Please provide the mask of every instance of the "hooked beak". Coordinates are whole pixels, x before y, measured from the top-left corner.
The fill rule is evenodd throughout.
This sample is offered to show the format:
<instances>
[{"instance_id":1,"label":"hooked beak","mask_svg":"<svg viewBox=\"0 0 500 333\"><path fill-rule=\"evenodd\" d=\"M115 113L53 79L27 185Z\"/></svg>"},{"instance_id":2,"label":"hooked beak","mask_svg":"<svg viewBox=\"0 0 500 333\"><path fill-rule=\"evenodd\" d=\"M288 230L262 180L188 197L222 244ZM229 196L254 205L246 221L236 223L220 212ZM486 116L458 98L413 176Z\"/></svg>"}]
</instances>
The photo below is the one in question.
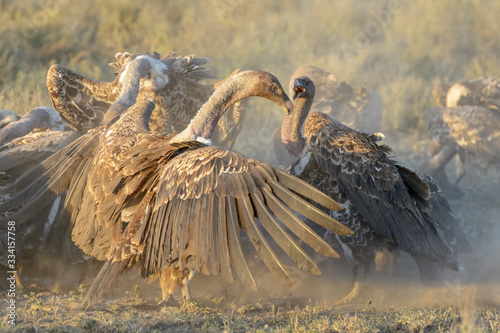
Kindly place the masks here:
<instances>
[{"instance_id":1,"label":"hooked beak","mask_svg":"<svg viewBox=\"0 0 500 333\"><path fill-rule=\"evenodd\" d=\"M286 94L285 95L284 104L284 108L287 113L287 114L291 114L293 110L293 104L291 100L290 100Z\"/></svg>"},{"instance_id":2,"label":"hooked beak","mask_svg":"<svg viewBox=\"0 0 500 333\"><path fill-rule=\"evenodd\" d=\"M335 84L337 83L337 79L336 78L333 74L329 74L327 77L327 79L329 82L330 83Z\"/></svg>"},{"instance_id":3,"label":"hooked beak","mask_svg":"<svg viewBox=\"0 0 500 333\"><path fill-rule=\"evenodd\" d=\"M293 87L293 100L295 100L298 98L302 97L303 95L306 91L306 89L302 83L302 81L298 78L294 80Z\"/></svg>"}]
</instances>

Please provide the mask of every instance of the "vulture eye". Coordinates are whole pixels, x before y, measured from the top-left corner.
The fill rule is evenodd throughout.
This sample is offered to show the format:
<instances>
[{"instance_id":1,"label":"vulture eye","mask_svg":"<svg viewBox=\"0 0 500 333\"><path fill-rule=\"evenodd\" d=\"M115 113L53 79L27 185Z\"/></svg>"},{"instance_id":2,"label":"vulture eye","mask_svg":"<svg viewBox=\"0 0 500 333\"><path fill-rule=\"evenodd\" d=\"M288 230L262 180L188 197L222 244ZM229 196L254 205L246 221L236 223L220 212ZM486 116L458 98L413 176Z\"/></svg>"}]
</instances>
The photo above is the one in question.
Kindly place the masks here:
<instances>
[{"instance_id":1,"label":"vulture eye","mask_svg":"<svg viewBox=\"0 0 500 333\"><path fill-rule=\"evenodd\" d=\"M272 85L272 90L274 91L278 91L278 86L276 85Z\"/></svg>"}]
</instances>

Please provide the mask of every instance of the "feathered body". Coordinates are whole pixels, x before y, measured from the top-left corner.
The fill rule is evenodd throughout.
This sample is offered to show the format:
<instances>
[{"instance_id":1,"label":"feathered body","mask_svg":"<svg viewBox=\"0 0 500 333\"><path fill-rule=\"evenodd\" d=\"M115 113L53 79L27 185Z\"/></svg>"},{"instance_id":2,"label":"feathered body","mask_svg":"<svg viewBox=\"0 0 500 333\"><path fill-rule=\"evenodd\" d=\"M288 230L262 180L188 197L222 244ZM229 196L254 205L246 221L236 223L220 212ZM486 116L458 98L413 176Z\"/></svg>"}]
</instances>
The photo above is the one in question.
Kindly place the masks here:
<instances>
[{"instance_id":1,"label":"feathered body","mask_svg":"<svg viewBox=\"0 0 500 333\"><path fill-rule=\"evenodd\" d=\"M465 237L451 214L444 214L441 209L447 211L449 207L435 185L432 192L428 183L412 171L397 164L386 154L391 150L385 146L379 146L372 136L353 130L325 114L316 112L309 113L314 95L314 85L308 77L302 77L291 81L294 92L294 113L284 118L282 130L282 138L294 161L291 168L291 173L308 182L341 204L345 210L332 212L332 216L355 232L353 236L339 237L349 247L358 266L367 268L374 258L376 251L383 247L398 248L413 255L417 260L422 278L431 279L435 274L430 266L440 265L455 270L459 268L455 253L470 249ZM434 211L439 211L439 222ZM304 126L303 137L300 130Z\"/></svg>"},{"instance_id":2,"label":"feathered body","mask_svg":"<svg viewBox=\"0 0 500 333\"><path fill-rule=\"evenodd\" d=\"M74 242L87 254L106 262L87 295L86 304L90 304L106 291L122 270L136 262L140 263L143 276L159 274L165 300L177 285L182 285L184 297L189 297L187 286L193 273L218 274L231 282L235 273L248 288L256 289L256 282L246 262L245 253L240 240L240 230L246 232L258 253L277 279L287 285L295 283L290 268L280 261L269 242L269 236L304 270L318 274L319 270L311 259L276 219L274 215L299 237L322 255L337 256L331 247L293 214L290 208L299 212L327 228L331 228L344 235L352 232L297 196L294 192L306 196L330 209L337 209L338 205L323 194L297 179L264 163L250 159L226 149L208 146L193 140L199 138L208 142L217 122L230 105L243 98L255 95L268 98L289 112L292 106L276 78L265 72L248 71L233 77L225 85L232 95L219 91L204 106L183 132L177 135L153 133L149 127L149 119L155 107L153 101L139 101L122 115L82 136L44 163L47 170L24 195L3 206L21 204L20 210L15 214L19 221L26 221L33 213L30 208L48 203L58 193L68 189L65 205L72 223L68 226L56 224L59 233L68 230ZM40 190L37 183L44 184ZM268 234L261 231L262 225Z\"/></svg>"},{"instance_id":3,"label":"feathered body","mask_svg":"<svg viewBox=\"0 0 500 333\"><path fill-rule=\"evenodd\" d=\"M208 58L198 58L193 56L177 57L174 53L161 57L157 52L147 55L161 62L165 67L158 66L157 72L164 74L166 79L154 84L147 84L155 80L144 81L140 88L138 100L152 99L157 106L154 111L149 124L152 131L160 133L177 133L183 130L201 107L215 91L215 86L198 83L202 79L216 78L208 73L208 68L204 67L209 60ZM112 82L99 82L90 79L59 65L54 65L50 68L47 78L47 83L54 105L61 113L64 119L74 128L81 131L85 131L102 123L103 115L111 104L118 98L122 83L121 74L128 63L141 54L131 54L126 52L116 54L117 62L110 65L118 70L116 79ZM226 115L227 121L220 123L224 126L215 134L214 141L231 147L241 128L243 117L241 108L238 104L233 111Z\"/></svg>"},{"instance_id":4,"label":"feathered body","mask_svg":"<svg viewBox=\"0 0 500 333\"><path fill-rule=\"evenodd\" d=\"M450 160L458 153L462 164L457 171L455 186L465 174L464 167L476 175L494 175L500 161L500 133L498 129L500 124L500 83L495 79L481 79L458 83L449 86L438 83L434 91L436 101L441 108L431 108L424 111L424 120L434 140L431 150L431 159L422 165L422 169L432 174L443 184L448 184L449 180L443 170Z\"/></svg>"}]
</instances>

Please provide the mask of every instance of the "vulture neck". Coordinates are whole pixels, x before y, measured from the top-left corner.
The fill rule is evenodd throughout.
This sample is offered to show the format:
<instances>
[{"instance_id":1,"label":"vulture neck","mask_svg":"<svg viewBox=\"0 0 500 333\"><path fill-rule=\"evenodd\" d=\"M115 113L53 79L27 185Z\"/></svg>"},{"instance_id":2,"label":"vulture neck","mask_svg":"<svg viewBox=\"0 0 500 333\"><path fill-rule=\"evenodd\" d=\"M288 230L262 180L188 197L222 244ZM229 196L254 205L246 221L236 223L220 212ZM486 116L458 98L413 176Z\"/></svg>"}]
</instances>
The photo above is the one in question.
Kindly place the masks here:
<instances>
[{"instance_id":1,"label":"vulture neck","mask_svg":"<svg viewBox=\"0 0 500 333\"><path fill-rule=\"evenodd\" d=\"M141 100L132 107L128 109L122 116L119 121L123 123L131 123L135 128L137 132L150 132L149 121L153 111L155 108L155 103L150 100Z\"/></svg>"},{"instance_id":2,"label":"vulture neck","mask_svg":"<svg viewBox=\"0 0 500 333\"><path fill-rule=\"evenodd\" d=\"M228 108L236 102L245 98L256 95L252 84L245 84L246 78L243 73L230 79L219 87L211 96L207 102L201 107L186 129L172 138L171 142L178 142L195 140L210 144L210 139L221 116L226 112Z\"/></svg>"},{"instance_id":3,"label":"vulture neck","mask_svg":"<svg viewBox=\"0 0 500 333\"><path fill-rule=\"evenodd\" d=\"M140 59L130 63L124 75L123 82L119 98L108 108L104 117L103 122L105 124L117 117L130 107L135 104L140 89L141 75L141 69L150 64L146 59Z\"/></svg>"},{"instance_id":4,"label":"vulture neck","mask_svg":"<svg viewBox=\"0 0 500 333\"><path fill-rule=\"evenodd\" d=\"M294 101L294 107L292 113L286 115L283 121L281 131L281 137L282 141L290 155L296 160L301 156L307 140L303 135L305 122L309 113L311 106L313 102L313 98L299 98Z\"/></svg>"}]
</instances>

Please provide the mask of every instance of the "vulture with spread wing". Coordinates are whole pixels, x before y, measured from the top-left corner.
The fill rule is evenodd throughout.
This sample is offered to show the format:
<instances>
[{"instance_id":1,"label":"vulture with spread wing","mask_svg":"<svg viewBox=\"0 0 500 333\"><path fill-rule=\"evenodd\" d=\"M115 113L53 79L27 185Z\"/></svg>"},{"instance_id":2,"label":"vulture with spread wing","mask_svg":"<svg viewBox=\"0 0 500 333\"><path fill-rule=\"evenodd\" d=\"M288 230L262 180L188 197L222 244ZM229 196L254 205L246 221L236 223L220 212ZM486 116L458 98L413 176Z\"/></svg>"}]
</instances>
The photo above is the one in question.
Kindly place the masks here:
<instances>
[{"instance_id":1,"label":"vulture with spread wing","mask_svg":"<svg viewBox=\"0 0 500 333\"><path fill-rule=\"evenodd\" d=\"M337 209L336 203L308 185L262 162L250 159L229 150L205 145L214 131L218 120L233 102L251 96L260 96L271 100L286 110L291 110L291 104L276 78L266 72L244 71L226 81L200 110L184 132L165 136L151 133L148 127L149 117L154 108L154 103L139 103L125 113L103 136L95 157L83 166L72 183L68 195L67 204L72 214L72 234L74 242L87 254L107 261L86 297L86 305L90 304L109 288L110 282L125 268L138 260L143 277L159 273L164 301L178 286L182 286L183 298L189 298L188 284L194 273L221 275L225 281L232 282L234 273L249 288L257 290L256 282L247 265L240 239L240 230L245 231L260 256L276 278L286 285L294 285L293 273L282 263L272 246L274 242L304 270L319 275L319 269L278 220L318 252L331 256L337 255L326 243L292 213L291 208L311 218L317 223L328 225L341 234L349 234L349 230L297 196L292 191L308 196L313 200ZM269 236L261 231L262 226Z\"/></svg>"},{"instance_id":2,"label":"vulture with spread wing","mask_svg":"<svg viewBox=\"0 0 500 333\"><path fill-rule=\"evenodd\" d=\"M240 230L245 231L258 253L277 279L287 285L294 284L292 270L280 260L273 247L278 246L303 270L319 274L319 269L286 228L322 255L337 256L334 250L320 237L294 215L295 211L328 228L344 235L352 232L300 197L296 192L332 210L341 208L334 201L307 184L262 162L250 159L227 149L207 146L219 119L232 103L250 96L260 96L269 99L290 112L292 105L275 77L265 72L246 71L235 75L223 83L200 110L184 131L176 135L166 135L150 132L150 118L156 105L150 101L140 101L119 117L79 138L46 163L51 166L45 174L44 188L28 199L23 198L20 210L13 215L22 220L32 204L48 200L46 195L68 189L64 212L72 216L69 230L75 243L87 254L106 262L87 295L85 304L89 305L107 290L114 279L122 270L135 262L139 262L143 277L159 273L163 294L163 299L167 299L177 286L183 285L183 296L189 297L187 286L194 273L219 274L227 281L232 281L234 274L247 286L256 290L256 282L245 260L245 252L240 241Z\"/></svg>"},{"instance_id":3,"label":"vulture with spread wing","mask_svg":"<svg viewBox=\"0 0 500 333\"><path fill-rule=\"evenodd\" d=\"M60 244L62 238L60 233L52 232L56 221L59 217L59 212L63 206L65 193L77 168L82 161L92 156L93 150L97 145L102 128L89 131L83 138L73 131L67 132L74 135L67 146L53 151L51 145L47 144L52 138L56 140L55 146L61 145L60 137L55 135L57 131L52 132L44 139L43 149L47 149L50 156L42 162L38 162L18 178L10 182L0 190L0 196L4 199L0 203L1 221L0 226L1 230L6 229L8 221L15 221L18 240L18 260L33 260L45 243L53 246L49 240L52 236L54 244ZM107 114L112 115L117 115L135 103L139 90L141 79L150 76L156 60L148 56L139 57L129 64L126 70L122 73L124 81L120 98L110 107ZM5 166L12 160L8 154L13 150L17 150L16 157L17 161L25 155L33 156L34 150L30 150L28 155L22 149L41 143L37 139L2 152L1 166ZM54 245L56 254L60 252L60 248ZM153 76L150 80L157 80ZM21 247L21 243L27 245ZM40 147L39 152L43 154Z\"/></svg>"},{"instance_id":4,"label":"vulture with spread wing","mask_svg":"<svg viewBox=\"0 0 500 333\"><path fill-rule=\"evenodd\" d=\"M471 250L467 241L450 211L450 207L436 185L428 175L420 176L408 169L397 164L388 157L389 147L377 145L372 136L354 130L342 124L328 115L317 112L309 113L313 101L315 90L314 83L307 77L292 78L290 91L294 101L294 111L286 116L283 122L281 136L284 144L294 161L290 172L319 189L342 205L343 210L331 212L332 216L355 232L353 236L339 236L340 240L350 248L357 267L357 278L355 287L342 301L347 301L354 298L359 292L363 277L374 258L376 251L383 248L400 249L411 254L415 259L419 267L422 279L427 280L435 279L439 267L445 266L453 270L460 269L456 257L457 252Z\"/></svg>"}]
</instances>

